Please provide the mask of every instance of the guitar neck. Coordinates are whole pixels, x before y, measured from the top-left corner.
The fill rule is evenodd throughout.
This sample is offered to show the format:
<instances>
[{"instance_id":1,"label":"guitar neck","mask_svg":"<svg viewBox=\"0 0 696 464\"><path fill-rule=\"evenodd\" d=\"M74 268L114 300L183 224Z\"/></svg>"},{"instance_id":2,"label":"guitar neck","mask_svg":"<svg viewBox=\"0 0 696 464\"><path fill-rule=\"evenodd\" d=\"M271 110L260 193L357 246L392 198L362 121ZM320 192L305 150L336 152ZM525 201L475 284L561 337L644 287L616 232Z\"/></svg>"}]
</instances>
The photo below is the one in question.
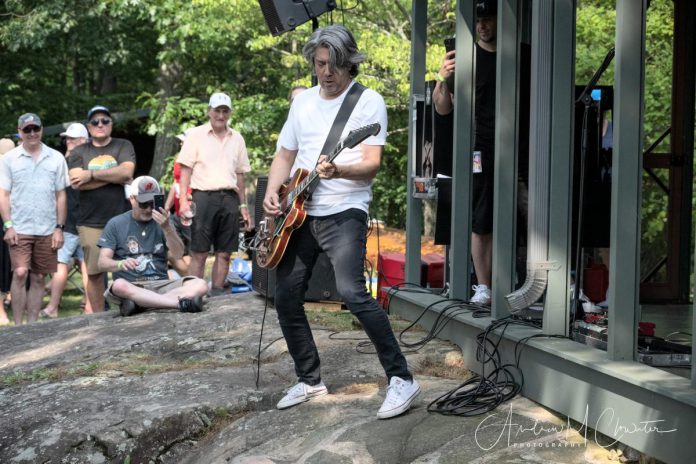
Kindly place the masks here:
<instances>
[{"instance_id":1,"label":"guitar neck","mask_svg":"<svg viewBox=\"0 0 696 464\"><path fill-rule=\"evenodd\" d=\"M293 200L304 193L314 181L318 178L318 174L315 167L307 176L297 187L288 193L287 197L287 201L288 205L292 203ZM327 157L326 162L331 163L340 153L344 148L344 143L341 141L331 152Z\"/></svg>"}]
</instances>

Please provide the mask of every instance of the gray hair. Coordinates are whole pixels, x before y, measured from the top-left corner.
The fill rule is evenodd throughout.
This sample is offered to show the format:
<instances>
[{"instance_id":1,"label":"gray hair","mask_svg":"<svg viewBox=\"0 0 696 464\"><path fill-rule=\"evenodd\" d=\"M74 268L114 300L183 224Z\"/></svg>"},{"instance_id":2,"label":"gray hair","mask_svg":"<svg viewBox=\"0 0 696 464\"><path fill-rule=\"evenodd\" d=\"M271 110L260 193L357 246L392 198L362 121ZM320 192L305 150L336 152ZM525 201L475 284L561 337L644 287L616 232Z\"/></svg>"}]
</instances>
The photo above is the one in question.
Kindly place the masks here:
<instances>
[{"instance_id":1,"label":"gray hair","mask_svg":"<svg viewBox=\"0 0 696 464\"><path fill-rule=\"evenodd\" d=\"M317 48L322 47L328 48L330 57L329 66L332 69L348 69L351 77L355 77L359 74L358 66L366 59L365 55L359 52L356 42L351 32L346 28L340 25L332 25L324 28L318 29L314 32L302 50L303 55L312 66L312 72L314 75L314 59Z\"/></svg>"}]
</instances>

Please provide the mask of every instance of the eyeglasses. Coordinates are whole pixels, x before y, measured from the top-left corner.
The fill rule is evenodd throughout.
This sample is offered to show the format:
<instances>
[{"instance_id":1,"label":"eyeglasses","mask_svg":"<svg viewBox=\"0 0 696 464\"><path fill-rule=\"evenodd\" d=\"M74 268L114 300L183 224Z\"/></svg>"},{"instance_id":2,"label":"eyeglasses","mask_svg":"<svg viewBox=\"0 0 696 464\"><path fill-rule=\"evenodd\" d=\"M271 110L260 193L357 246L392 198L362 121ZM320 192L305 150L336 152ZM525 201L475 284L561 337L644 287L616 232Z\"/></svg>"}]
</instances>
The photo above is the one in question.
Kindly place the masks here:
<instances>
[{"instance_id":1,"label":"eyeglasses","mask_svg":"<svg viewBox=\"0 0 696 464\"><path fill-rule=\"evenodd\" d=\"M138 206L142 209L154 208L154 200L146 202L138 202Z\"/></svg>"},{"instance_id":2,"label":"eyeglasses","mask_svg":"<svg viewBox=\"0 0 696 464\"><path fill-rule=\"evenodd\" d=\"M22 132L26 134L35 133L41 132L42 128L41 126L36 126L32 125L34 126L28 126L22 129Z\"/></svg>"},{"instance_id":3,"label":"eyeglasses","mask_svg":"<svg viewBox=\"0 0 696 464\"><path fill-rule=\"evenodd\" d=\"M97 126L101 123L101 124L106 126L107 125L111 124L112 120L108 118L103 118L99 119L100 118L89 121L89 124L96 127Z\"/></svg>"}]
</instances>

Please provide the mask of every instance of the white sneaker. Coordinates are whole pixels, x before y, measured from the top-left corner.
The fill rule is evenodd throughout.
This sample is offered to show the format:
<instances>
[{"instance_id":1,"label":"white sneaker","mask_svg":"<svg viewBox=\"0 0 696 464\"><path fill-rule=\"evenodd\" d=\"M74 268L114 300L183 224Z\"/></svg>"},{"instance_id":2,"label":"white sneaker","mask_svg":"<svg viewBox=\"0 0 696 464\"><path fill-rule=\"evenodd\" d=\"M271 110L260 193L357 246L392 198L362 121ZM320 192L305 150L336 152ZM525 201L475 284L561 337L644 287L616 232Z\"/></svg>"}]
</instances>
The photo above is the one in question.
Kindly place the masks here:
<instances>
[{"instance_id":1,"label":"white sneaker","mask_svg":"<svg viewBox=\"0 0 696 464\"><path fill-rule=\"evenodd\" d=\"M489 305L491 301L491 292L490 288L486 285L480 284L482 285L477 285L471 286L475 293L474 296L470 299L470 303L482 305Z\"/></svg>"},{"instance_id":2,"label":"white sneaker","mask_svg":"<svg viewBox=\"0 0 696 464\"><path fill-rule=\"evenodd\" d=\"M302 382L301 382L291 388L287 393L277 404L277 409L284 409L307 401L315 397L328 394L328 390L322 381L314 387Z\"/></svg>"},{"instance_id":3,"label":"white sneaker","mask_svg":"<svg viewBox=\"0 0 696 464\"><path fill-rule=\"evenodd\" d=\"M382 405L377 414L377 419L386 419L397 416L407 411L420 392L420 387L416 380L407 381L395 376L391 378L390 384L387 388L386 397Z\"/></svg>"}]
</instances>

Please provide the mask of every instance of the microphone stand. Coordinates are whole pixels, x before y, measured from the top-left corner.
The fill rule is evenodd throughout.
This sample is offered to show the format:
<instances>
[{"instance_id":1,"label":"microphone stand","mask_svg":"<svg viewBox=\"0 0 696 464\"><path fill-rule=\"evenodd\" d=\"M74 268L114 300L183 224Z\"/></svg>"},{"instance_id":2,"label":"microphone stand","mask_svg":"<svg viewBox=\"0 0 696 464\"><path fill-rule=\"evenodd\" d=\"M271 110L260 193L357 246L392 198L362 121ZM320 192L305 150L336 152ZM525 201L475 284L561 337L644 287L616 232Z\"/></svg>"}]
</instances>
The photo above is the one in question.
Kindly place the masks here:
<instances>
[{"instance_id":1,"label":"microphone stand","mask_svg":"<svg viewBox=\"0 0 696 464\"><path fill-rule=\"evenodd\" d=\"M585 163L589 138L588 121L590 108L593 102L591 94L592 90L610 64L615 54L615 49L611 48L605 57L602 63L583 90L575 103L582 103L584 107L581 136L580 167L578 214L575 255L576 259L576 270L572 309L573 321L580 315L579 295L582 288L583 278L582 245L583 211L585 171Z\"/></svg>"}]
</instances>

